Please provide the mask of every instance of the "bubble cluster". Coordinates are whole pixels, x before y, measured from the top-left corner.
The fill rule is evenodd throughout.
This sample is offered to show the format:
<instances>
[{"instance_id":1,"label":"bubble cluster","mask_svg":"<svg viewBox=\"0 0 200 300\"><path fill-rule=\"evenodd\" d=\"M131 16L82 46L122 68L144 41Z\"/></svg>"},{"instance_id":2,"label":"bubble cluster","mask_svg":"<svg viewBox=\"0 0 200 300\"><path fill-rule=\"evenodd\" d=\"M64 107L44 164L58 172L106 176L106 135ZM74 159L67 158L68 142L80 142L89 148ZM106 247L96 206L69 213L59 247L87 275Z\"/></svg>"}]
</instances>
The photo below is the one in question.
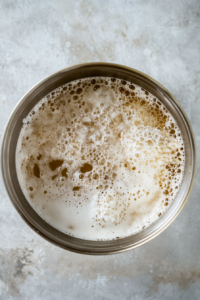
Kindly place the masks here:
<instances>
[{"instance_id":1,"label":"bubble cluster","mask_svg":"<svg viewBox=\"0 0 200 300\"><path fill-rule=\"evenodd\" d=\"M20 184L25 195L36 212L49 223L61 231L74 236L87 239L102 240L125 237L140 231L147 227L160 217L166 210L177 194L181 181L184 169L184 146L180 131L174 119L161 102L146 90L130 82L116 78L98 77L92 77L71 82L54 90L39 102L24 120L17 147L16 154L17 172Z\"/></svg>"}]
</instances>

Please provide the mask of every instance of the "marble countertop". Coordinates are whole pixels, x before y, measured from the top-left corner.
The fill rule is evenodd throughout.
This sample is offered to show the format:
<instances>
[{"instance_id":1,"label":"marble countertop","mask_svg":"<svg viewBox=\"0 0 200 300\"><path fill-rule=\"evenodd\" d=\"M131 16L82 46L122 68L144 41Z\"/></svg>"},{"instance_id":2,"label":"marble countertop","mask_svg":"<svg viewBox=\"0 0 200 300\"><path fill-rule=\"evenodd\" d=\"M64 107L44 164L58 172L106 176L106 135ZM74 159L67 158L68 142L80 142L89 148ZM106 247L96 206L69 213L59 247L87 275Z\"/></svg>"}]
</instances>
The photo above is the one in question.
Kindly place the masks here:
<instances>
[{"instance_id":1,"label":"marble countertop","mask_svg":"<svg viewBox=\"0 0 200 300\"><path fill-rule=\"evenodd\" d=\"M58 70L76 64L90 62L113 62L137 69L151 76L163 85L177 98L191 122L196 140L197 150L200 144L200 1L190 0L149 1L109 0L94 1L84 0L54 0L50 1L2 0L0 4L0 139L2 137L5 126L11 112L18 101L30 88L45 77ZM126 300L185 299L200 299L200 184L200 164L198 159L197 172L193 189L185 208L171 226L155 239L136 249L122 254L96 257L77 254L60 249L44 240L27 226L15 210L8 197L0 178L0 299L8 300L15 299L49 300L54 299L85 299L110 300L115 299Z\"/></svg>"}]
</instances>

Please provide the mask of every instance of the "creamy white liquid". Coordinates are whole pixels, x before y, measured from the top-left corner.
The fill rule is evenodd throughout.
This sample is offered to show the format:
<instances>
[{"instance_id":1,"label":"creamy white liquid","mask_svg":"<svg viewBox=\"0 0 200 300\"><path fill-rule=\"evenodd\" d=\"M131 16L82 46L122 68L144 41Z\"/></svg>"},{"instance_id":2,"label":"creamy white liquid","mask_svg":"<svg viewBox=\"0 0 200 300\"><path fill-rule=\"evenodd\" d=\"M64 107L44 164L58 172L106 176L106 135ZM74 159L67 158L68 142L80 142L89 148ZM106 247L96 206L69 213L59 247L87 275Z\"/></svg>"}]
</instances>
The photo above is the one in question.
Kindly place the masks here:
<instances>
[{"instance_id":1,"label":"creamy white liquid","mask_svg":"<svg viewBox=\"0 0 200 300\"><path fill-rule=\"evenodd\" d=\"M102 77L94 77L72 82L57 89L39 102L29 114L24 121L18 141L16 152L16 165L19 182L25 196L35 211L48 223L59 230L70 235L84 239L97 240L106 240L125 237L140 231L147 227L158 219L166 210L175 197L180 185L184 168L184 147L180 131L175 121L165 107L152 95L140 87L124 81Z\"/></svg>"}]
</instances>

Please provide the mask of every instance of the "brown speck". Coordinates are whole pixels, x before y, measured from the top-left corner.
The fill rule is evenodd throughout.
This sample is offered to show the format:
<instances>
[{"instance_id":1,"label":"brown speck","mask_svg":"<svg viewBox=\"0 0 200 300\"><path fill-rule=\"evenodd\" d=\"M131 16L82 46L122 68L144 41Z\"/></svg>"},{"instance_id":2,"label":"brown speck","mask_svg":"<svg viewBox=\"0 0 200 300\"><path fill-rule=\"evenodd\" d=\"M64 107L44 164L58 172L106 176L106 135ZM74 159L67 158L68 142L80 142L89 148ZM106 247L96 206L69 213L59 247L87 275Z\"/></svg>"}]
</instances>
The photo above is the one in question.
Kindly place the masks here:
<instances>
[{"instance_id":1,"label":"brown speck","mask_svg":"<svg viewBox=\"0 0 200 300\"><path fill-rule=\"evenodd\" d=\"M35 162L33 170L34 174L37 178L40 178L40 171L39 167Z\"/></svg>"},{"instance_id":2,"label":"brown speck","mask_svg":"<svg viewBox=\"0 0 200 300\"><path fill-rule=\"evenodd\" d=\"M83 165L80 169L81 172L83 173L90 172L93 168L91 164L86 163L84 164Z\"/></svg>"},{"instance_id":3,"label":"brown speck","mask_svg":"<svg viewBox=\"0 0 200 300\"><path fill-rule=\"evenodd\" d=\"M64 160L54 160L50 162L49 165L52 171L53 171L62 165Z\"/></svg>"},{"instance_id":4,"label":"brown speck","mask_svg":"<svg viewBox=\"0 0 200 300\"><path fill-rule=\"evenodd\" d=\"M74 188L73 186L73 191L78 191L82 188L79 186L75 186Z\"/></svg>"},{"instance_id":5,"label":"brown speck","mask_svg":"<svg viewBox=\"0 0 200 300\"><path fill-rule=\"evenodd\" d=\"M69 170L66 168L65 167L62 171L62 176L68 178L67 171Z\"/></svg>"}]
</instances>

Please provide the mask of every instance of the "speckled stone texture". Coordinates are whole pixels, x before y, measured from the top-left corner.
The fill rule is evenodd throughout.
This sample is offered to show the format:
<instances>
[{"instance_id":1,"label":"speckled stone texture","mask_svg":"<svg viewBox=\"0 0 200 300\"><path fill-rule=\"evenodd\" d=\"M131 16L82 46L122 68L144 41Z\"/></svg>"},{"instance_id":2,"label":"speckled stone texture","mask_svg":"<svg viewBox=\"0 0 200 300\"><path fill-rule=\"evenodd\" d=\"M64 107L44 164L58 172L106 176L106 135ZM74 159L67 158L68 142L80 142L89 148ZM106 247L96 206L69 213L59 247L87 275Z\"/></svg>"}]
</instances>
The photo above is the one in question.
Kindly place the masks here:
<instances>
[{"instance_id":1,"label":"speckled stone texture","mask_svg":"<svg viewBox=\"0 0 200 300\"><path fill-rule=\"evenodd\" d=\"M200 0L187 0L151 1L105 0L97 1L80 0L22 1L0 0L0 133L1 137L10 114L16 104L26 91L43 78L58 70L75 64L95 61L114 62L135 68L149 75L161 83L177 98L191 121L198 150L200 143ZM85 256L68 252L51 245L31 230L18 215L8 198L1 179L0 186L0 299L6 300L17 299L47 300L60 299L119 300L192 299L200 299L200 185L199 161L193 190L186 206L174 223L157 238L137 249L121 254L103 257Z\"/></svg>"}]
</instances>

